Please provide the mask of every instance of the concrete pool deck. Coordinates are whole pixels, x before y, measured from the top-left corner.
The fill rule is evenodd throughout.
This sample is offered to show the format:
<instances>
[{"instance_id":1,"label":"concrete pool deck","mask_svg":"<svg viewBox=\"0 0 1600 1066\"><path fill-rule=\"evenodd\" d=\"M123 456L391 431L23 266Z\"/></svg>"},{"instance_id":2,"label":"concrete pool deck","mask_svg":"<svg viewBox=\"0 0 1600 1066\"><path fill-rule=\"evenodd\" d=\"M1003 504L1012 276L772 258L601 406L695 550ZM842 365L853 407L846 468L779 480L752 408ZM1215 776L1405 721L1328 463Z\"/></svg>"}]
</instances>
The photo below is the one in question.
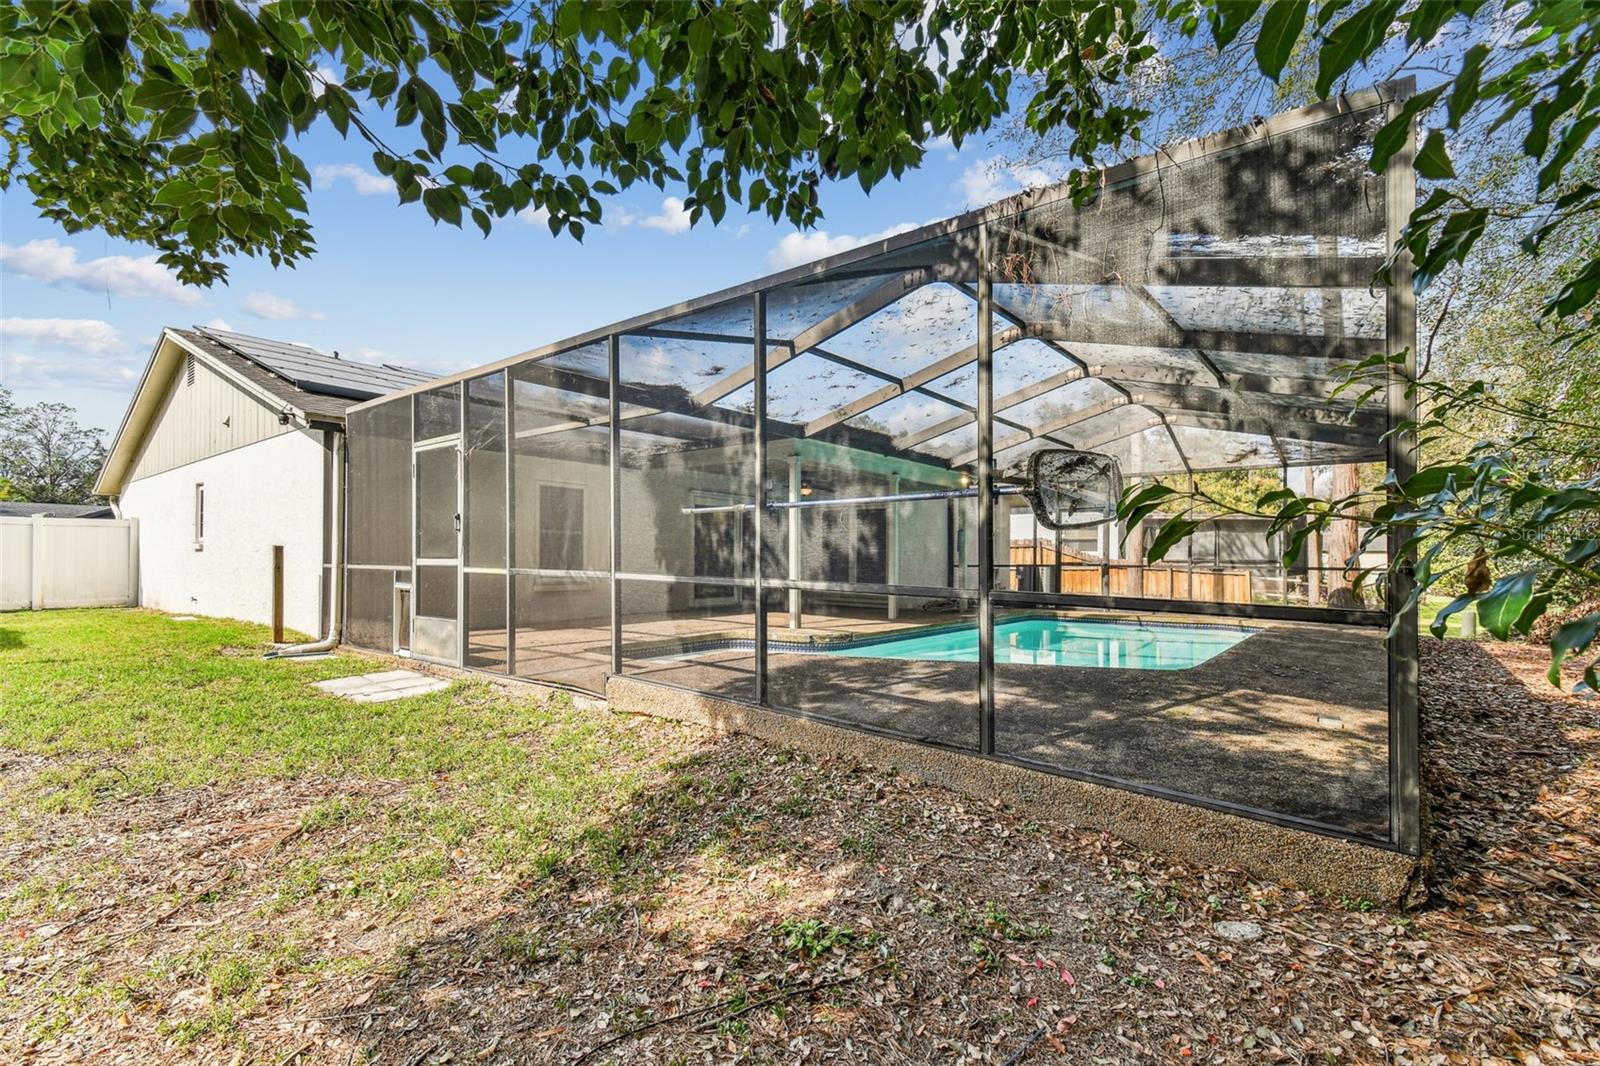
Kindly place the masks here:
<instances>
[{"instance_id":1,"label":"concrete pool deck","mask_svg":"<svg viewBox=\"0 0 1600 1066\"><path fill-rule=\"evenodd\" d=\"M996 664L996 752L1036 764L1291 815L1382 840L1389 830L1387 658L1379 628L1251 620L1258 633L1194 668L1170 671ZM776 646L769 654L769 702L776 707L973 751L978 747L977 664L828 655L785 655ZM749 649L708 650L690 658L658 658L663 640L750 638L753 616L732 611L695 618L629 618L624 628L624 674L748 703L754 699L754 655ZM604 692L609 663L608 627L526 632L516 654L519 675ZM906 612L898 619L807 613L802 630L787 629L787 615L769 615L772 642L873 635L959 620L946 612ZM1219 623L1231 620L1162 614L1159 621ZM1110 620L1127 614L1063 611L1063 615Z\"/></svg>"}]
</instances>

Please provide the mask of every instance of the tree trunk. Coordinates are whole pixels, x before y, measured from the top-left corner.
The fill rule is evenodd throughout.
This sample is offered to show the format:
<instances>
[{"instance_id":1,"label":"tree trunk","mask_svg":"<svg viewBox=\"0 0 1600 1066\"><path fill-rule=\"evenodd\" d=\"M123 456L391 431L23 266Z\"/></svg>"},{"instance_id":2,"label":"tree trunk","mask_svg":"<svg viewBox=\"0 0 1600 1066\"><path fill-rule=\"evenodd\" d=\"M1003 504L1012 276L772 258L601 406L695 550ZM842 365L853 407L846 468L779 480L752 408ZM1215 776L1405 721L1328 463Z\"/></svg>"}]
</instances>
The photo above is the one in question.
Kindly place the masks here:
<instances>
[{"instance_id":1,"label":"tree trunk","mask_svg":"<svg viewBox=\"0 0 1600 1066\"><path fill-rule=\"evenodd\" d=\"M1348 566L1346 561L1357 554L1359 547L1358 523L1352 518L1342 518L1331 521L1326 542L1326 564L1330 569L1328 580L1328 604L1333 607L1352 608L1362 606L1354 586L1359 570L1359 566ZM1337 500L1355 493L1359 486L1357 467L1351 463L1332 467L1331 499Z\"/></svg>"},{"instance_id":2,"label":"tree trunk","mask_svg":"<svg viewBox=\"0 0 1600 1066\"><path fill-rule=\"evenodd\" d=\"M1143 569L1145 562L1144 523L1140 522L1127 532L1124 551L1125 561L1129 563L1125 585L1126 596L1143 596Z\"/></svg>"}]
</instances>

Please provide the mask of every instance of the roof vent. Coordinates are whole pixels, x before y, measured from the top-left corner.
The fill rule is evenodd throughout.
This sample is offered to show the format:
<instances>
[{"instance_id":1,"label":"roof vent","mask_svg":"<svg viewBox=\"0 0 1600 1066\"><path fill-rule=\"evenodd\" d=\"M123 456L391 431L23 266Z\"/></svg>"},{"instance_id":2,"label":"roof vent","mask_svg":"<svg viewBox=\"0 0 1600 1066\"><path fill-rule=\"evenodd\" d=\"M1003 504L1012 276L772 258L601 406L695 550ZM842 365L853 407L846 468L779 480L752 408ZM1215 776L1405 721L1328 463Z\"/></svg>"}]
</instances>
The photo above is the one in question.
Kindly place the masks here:
<instances>
[{"instance_id":1,"label":"roof vent","mask_svg":"<svg viewBox=\"0 0 1600 1066\"><path fill-rule=\"evenodd\" d=\"M185 382L186 386L193 386L195 382L196 371L195 369L196 361L193 354L188 354L186 358L185 371Z\"/></svg>"}]
</instances>

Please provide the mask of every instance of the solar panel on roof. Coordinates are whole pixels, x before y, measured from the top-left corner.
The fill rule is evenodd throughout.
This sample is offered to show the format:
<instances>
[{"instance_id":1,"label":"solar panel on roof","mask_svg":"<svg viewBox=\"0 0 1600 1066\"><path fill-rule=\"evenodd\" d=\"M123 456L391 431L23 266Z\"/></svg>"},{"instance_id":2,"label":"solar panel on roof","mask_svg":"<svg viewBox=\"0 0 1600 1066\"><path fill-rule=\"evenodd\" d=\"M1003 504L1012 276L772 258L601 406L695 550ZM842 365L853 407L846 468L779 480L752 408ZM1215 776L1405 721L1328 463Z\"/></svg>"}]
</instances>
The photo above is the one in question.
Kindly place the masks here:
<instances>
[{"instance_id":1,"label":"solar panel on roof","mask_svg":"<svg viewBox=\"0 0 1600 1066\"><path fill-rule=\"evenodd\" d=\"M200 332L268 371L290 382L303 391L355 399L368 399L431 380L430 375L391 365L372 365L341 359L306 346L250 336L212 328L202 328Z\"/></svg>"}]
</instances>

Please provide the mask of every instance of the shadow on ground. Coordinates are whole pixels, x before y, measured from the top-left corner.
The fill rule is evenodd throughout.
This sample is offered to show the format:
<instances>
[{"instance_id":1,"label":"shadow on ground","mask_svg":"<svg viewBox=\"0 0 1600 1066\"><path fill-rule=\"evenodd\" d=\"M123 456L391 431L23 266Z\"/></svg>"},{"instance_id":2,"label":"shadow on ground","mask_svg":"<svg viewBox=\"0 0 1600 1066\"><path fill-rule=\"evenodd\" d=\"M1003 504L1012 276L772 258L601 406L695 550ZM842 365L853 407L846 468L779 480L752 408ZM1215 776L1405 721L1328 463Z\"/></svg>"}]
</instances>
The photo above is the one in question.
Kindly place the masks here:
<instances>
[{"instance_id":1,"label":"shadow on ground","mask_svg":"<svg viewBox=\"0 0 1600 1066\"><path fill-rule=\"evenodd\" d=\"M582 858L504 894L496 914L421 931L377 985L326 1017L373 1061L643 1062L760 1060L882 1062L1051 1060L1061 1055L1135 1062L1177 1056L1229 1060L1256 1048L1295 1058L1509 1054L1600 1046L1587 998L1600 984L1594 885L1600 883L1595 832L1600 715L1578 701L1524 684L1538 651L1428 642L1425 654L1425 734L1439 881L1431 907L1402 920L1355 901L1320 901L1225 872L1178 867L1099 835L1032 823L1027 812L996 809L860 767L790 756L742 738L716 740L662 777L585 842ZM1220 918L1249 918L1265 927L1259 942L1224 941L1213 924Z\"/></svg>"}]
</instances>

